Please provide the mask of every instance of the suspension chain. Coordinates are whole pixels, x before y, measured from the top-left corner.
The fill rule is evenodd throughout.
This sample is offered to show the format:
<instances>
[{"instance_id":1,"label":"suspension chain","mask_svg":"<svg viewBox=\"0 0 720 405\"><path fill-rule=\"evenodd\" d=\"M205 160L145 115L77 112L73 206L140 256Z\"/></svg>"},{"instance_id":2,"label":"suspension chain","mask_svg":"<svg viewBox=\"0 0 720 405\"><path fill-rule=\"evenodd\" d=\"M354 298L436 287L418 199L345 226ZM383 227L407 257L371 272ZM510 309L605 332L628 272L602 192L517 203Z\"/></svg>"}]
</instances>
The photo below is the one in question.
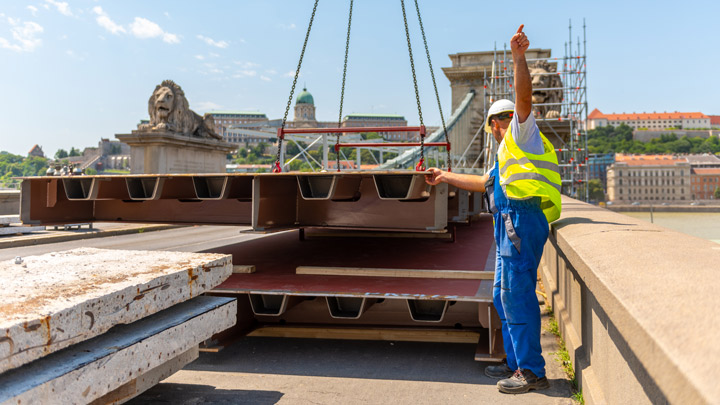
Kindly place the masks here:
<instances>
[{"instance_id":1,"label":"suspension chain","mask_svg":"<svg viewBox=\"0 0 720 405\"><path fill-rule=\"evenodd\" d=\"M450 142L442 110L441 103L437 87L430 55L422 20L419 8L418 1L414 0L417 12L419 24L421 31L426 53L428 61L429 68L431 75L439 111L446 142L449 146ZM446 147L448 171L451 171L451 167L452 163L450 153L450 147Z\"/></svg>"},{"instance_id":2,"label":"suspension chain","mask_svg":"<svg viewBox=\"0 0 720 405\"><path fill-rule=\"evenodd\" d=\"M343 106L344 100L344 95L346 79L347 64L348 58L350 37L352 16L353 4L353 0L350 0L350 5L348 21L345 53L344 62L343 75L342 80L340 102L339 109L338 124L338 128L341 128ZM340 139L340 132L337 133L336 143L335 150L336 148L337 167L337 171L340 172L340 153L339 149Z\"/></svg>"},{"instance_id":3,"label":"suspension chain","mask_svg":"<svg viewBox=\"0 0 720 405\"><path fill-rule=\"evenodd\" d=\"M402 9L404 23L409 54L410 61L412 72L413 81L417 104L420 123L420 127L424 126L419 93L415 69L410 38L408 25L406 15L404 0L400 0ZM421 146L421 157L419 162L417 166L416 165L416 170L424 169L423 165L424 163L424 134L422 133L420 134Z\"/></svg>"},{"instance_id":4,"label":"suspension chain","mask_svg":"<svg viewBox=\"0 0 720 405\"><path fill-rule=\"evenodd\" d=\"M282 122L281 129L285 128L286 123L289 112L302 63L315 15L319 0L315 0L314 6L304 41L302 49L296 70L290 94ZM277 172L281 171L280 156L281 154L283 138L279 136L278 141L278 147L275 165L272 172Z\"/></svg>"}]
</instances>

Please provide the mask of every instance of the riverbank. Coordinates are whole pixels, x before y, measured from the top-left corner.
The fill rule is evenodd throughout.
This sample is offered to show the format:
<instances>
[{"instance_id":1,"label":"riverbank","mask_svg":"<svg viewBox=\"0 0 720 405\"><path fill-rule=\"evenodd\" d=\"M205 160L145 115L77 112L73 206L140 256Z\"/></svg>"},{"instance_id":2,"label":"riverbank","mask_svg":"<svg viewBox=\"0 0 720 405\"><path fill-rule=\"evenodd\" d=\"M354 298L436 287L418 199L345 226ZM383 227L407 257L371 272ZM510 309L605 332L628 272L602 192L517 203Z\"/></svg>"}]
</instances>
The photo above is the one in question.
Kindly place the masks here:
<instances>
[{"instance_id":1,"label":"riverbank","mask_svg":"<svg viewBox=\"0 0 720 405\"><path fill-rule=\"evenodd\" d=\"M614 204L604 206L609 210L616 212L661 212L684 213L720 213L720 203L714 202L701 205L692 205L688 204L682 205L661 205L651 205L647 204L633 205L622 205Z\"/></svg>"}]
</instances>

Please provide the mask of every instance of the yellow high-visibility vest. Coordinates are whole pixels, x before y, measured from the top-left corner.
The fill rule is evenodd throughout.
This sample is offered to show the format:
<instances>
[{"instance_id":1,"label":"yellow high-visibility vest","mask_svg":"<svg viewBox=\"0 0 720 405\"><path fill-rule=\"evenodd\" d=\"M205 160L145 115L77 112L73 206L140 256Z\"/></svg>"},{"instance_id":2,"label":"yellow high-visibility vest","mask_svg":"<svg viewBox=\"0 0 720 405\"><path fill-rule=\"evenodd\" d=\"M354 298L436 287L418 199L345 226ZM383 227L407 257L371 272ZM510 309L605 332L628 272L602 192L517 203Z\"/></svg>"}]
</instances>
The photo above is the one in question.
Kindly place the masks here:
<instances>
[{"instance_id":1,"label":"yellow high-visibility vest","mask_svg":"<svg viewBox=\"0 0 720 405\"><path fill-rule=\"evenodd\" d=\"M541 197L541 208L549 223L559 218L561 210L561 178L556 154L553 146L540 131L544 149L543 154L537 155L523 151L516 143L511 133L511 129L509 126L498 150L498 169L500 177L500 184L507 198L521 200L536 197Z\"/></svg>"}]
</instances>

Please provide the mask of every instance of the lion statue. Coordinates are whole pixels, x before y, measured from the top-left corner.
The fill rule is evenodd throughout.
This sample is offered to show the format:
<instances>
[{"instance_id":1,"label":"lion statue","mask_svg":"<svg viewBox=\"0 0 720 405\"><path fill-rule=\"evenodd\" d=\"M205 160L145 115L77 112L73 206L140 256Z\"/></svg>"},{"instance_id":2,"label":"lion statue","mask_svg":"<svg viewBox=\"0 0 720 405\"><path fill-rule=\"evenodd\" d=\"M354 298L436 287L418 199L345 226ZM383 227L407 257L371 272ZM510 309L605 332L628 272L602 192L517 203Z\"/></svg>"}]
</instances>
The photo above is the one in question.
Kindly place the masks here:
<instances>
[{"instance_id":1,"label":"lion statue","mask_svg":"<svg viewBox=\"0 0 720 405\"><path fill-rule=\"evenodd\" d=\"M139 130L158 130L174 132L189 136L222 140L221 136L214 132L214 118L207 112L203 118L192 111L181 87L171 80L166 80L156 87L148 103L148 110L151 123L139 125Z\"/></svg>"},{"instance_id":2,"label":"lion statue","mask_svg":"<svg viewBox=\"0 0 720 405\"><path fill-rule=\"evenodd\" d=\"M553 74L557 71L557 66L546 61L537 61L529 67L532 83L533 90L532 95L532 102L534 106L536 118L559 118L561 114L561 105L537 105L548 103L559 103L563 101L563 84L561 79L557 74Z\"/></svg>"}]
</instances>

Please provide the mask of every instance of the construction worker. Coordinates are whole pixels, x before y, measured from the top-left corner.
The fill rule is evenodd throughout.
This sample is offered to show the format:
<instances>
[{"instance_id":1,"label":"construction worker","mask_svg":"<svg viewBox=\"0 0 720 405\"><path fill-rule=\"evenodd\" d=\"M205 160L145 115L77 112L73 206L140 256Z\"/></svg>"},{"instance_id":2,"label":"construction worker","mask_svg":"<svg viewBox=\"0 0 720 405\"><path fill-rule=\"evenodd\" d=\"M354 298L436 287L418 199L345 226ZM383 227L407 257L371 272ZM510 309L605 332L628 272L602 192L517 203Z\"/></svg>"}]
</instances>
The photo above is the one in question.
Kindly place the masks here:
<instances>
[{"instance_id":1,"label":"construction worker","mask_svg":"<svg viewBox=\"0 0 720 405\"><path fill-rule=\"evenodd\" d=\"M494 305L501 320L506 362L496 366L488 366L485 370L486 375L500 380L497 385L500 391L506 393L519 393L548 388L549 384L545 374L545 362L542 356L540 341L540 311L536 293L537 270L549 230L548 224L559 217L561 208L560 197L561 182L556 155L553 146L539 130L532 112L532 83L525 55L529 42L521 25L510 41L514 66L515 104L508 100L497 100L489 109L485 123L485 132L492 134L499 144L496 162L491 171L483 176L447 172L431 167L426 174L426 182L432 186L443 182L471 191L485 192L487 202L494 219L494 235L496 243L496 266L493 293Z\"/></svg>"}]
</instances>

